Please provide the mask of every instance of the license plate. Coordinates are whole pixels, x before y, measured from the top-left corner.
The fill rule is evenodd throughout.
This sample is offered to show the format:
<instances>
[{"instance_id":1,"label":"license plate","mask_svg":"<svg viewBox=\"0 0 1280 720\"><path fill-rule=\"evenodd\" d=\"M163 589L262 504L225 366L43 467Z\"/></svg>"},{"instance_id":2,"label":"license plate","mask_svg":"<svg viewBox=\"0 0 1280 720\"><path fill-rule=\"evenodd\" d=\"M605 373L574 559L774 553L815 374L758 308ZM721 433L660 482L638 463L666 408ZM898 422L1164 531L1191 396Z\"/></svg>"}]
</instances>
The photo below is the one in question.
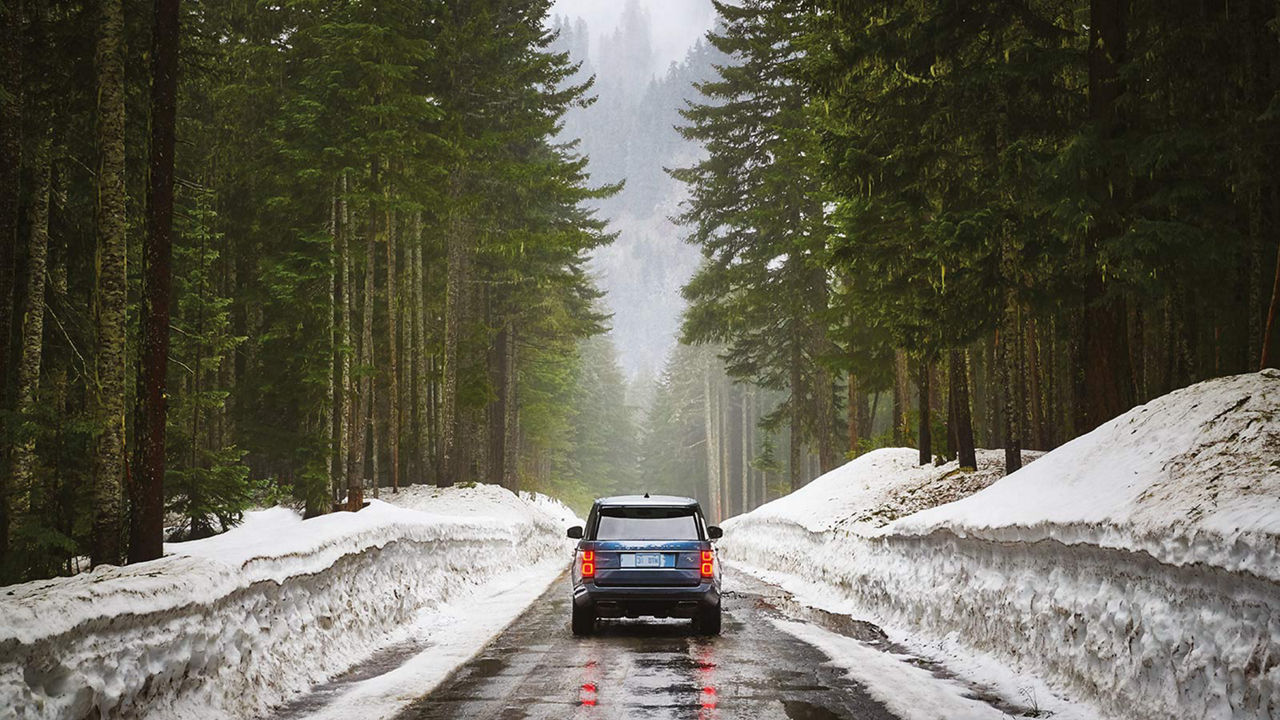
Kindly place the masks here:
<instances>
[{"instance_id":1,"label":"license plate","mask_svg":"<svg viewBox=\"0 0 1280 720\"><path fill-rule=\"evenodd\" d=\"M635 566L638 568L658 568L663 566L662 555L657 553L641 553L635 555Z\"/></svg>"}]
</instances>

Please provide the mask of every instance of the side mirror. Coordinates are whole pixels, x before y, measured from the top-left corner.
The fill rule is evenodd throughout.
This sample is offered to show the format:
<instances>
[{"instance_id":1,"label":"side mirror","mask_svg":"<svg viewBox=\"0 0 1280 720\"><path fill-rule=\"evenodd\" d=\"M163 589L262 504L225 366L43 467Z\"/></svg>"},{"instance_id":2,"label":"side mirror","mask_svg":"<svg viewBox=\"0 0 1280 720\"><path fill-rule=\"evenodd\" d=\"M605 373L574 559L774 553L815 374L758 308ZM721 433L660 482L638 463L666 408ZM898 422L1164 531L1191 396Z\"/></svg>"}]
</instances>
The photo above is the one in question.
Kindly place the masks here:
<instances>
[{"instance_id":1,"label":"side mirror","mask_svg":"<svg viewBox=\"0 0 1280 720\"><path fill-rule=\"evenodd\" d=\"M573 539L583 539L583 526L572 526L567 531L567 537Z\"/></svg>"},{"instance_id":2,"label":"side mirror","mask_svg":"<svg viewBox=\"0 0 1280 720\"><path fill-rule=\"evenodd\" d=\"M713 540L721 538L723 536L723 532L721 528L717 526L708 526L707 531L709 539Z\"/></svg>"}]
</instances>

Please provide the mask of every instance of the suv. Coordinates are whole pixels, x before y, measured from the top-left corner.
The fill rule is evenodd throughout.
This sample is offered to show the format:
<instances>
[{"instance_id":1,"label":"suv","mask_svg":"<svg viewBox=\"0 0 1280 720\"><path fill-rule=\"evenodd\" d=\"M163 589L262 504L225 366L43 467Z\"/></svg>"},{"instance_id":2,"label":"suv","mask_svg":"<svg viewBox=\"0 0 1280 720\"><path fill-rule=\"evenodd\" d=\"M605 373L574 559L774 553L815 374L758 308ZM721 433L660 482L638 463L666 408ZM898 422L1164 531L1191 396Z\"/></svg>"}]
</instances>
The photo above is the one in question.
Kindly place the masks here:
<instances>
[{"instance_id":1,"label":"suv","mask_svg":"<svg viewBox=\"0 0 1280 720\"><path fill-rule=\"evenodd\" d=\"M569 527L568 537L579 540L572 572L573 595L572 630L575 635L587 635L594 629L597 618L637 617L641 616L691 618L702 633L719 634L721 626L720 570L711 541L722 536L720 528L706 525L698 502L690 498L646 495L603 498L594 502L585 526Z\"/></svg>"}]
</instances>

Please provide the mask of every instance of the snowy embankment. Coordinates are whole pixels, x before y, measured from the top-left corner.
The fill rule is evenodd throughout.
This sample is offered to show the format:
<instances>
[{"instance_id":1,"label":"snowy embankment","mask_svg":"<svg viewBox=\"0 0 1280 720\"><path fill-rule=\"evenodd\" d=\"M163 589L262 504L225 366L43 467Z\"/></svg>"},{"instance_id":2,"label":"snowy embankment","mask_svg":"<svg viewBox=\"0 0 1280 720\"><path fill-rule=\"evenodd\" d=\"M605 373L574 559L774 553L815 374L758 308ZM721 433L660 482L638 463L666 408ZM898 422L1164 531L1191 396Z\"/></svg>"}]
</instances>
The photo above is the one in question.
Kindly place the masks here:
<instances>
[{"instance_id":1,"label":"snowy embankment","mask_svg":"<svg viewBox=\"0 0 1280 720\"><path fill-rule=\"evenodd\" d=\"M294 512L280 507L248 514L241 526L211 539L166 545L164 559L127 567L104 567L82 575L14 586L0 590L0 716L27 718L138 717L220 718L257 716L355 664L438 606L516 574L543 587L567 565L569 553L564 527L577 521L566 508L544 498L520 498L497 486L444 489L417 486L383 496L398 504L375 501L358 513L336 513L304 521Z\"/></svg>"},{"instance_id":2,"label":"snowy embankment","mask_svg":"<svg viewBox=\"0 0 1280 720\"><path fill-rule=\"evenodd\" d=\"M1055 689L1117 718L1280 718L1280 372L1266 371L1205 382L1154 400L1043 456L1027 467L963 499L929 508L933 500L951 500L959 474L953 468L911 468L914 451L882 450L858 458L787 497L726 523L722 550L728 559L830 610L861 613L926 654L980 657L969 665L990 667L992 659L1048 681Z\"/></svg>"}]
</instances>

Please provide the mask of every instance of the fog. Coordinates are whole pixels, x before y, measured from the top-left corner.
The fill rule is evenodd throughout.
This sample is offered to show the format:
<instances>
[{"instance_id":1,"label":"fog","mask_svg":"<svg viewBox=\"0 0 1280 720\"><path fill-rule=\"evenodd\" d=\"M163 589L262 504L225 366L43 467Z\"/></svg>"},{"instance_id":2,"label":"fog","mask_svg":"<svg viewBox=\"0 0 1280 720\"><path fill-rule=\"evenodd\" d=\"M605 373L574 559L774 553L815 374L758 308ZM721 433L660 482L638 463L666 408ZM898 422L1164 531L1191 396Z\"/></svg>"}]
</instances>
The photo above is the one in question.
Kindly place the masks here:
<instances>
[{"instance_id":1,"label":"fog","mask_svg":"<svg viewBox=\"0 0 1280 720\"><path fill-rule=\"evenodd\" d=\"M651 41L654 52L653 63L647 70L652 74L664 74L670 62L683 60L686 52L711 26L714 20L715 12L710 0L634 0L635 4L648 15L651 25ZM584 19L591 30L593 51L590 60L598 67L602 59L598 51L600 39L611 33L619 26L624 10L629 3L621 0L556 0L552 7L552 16Z\"/></svg>"},{"instance_id":2,"label":"fog","mask_svg":"<svg viewBox=\"0 0 1280 720\"><path fill-rule=\"evenodd\" d=\"M667 176L663 168L690 166L698 156L699 148L681 138L673 128L682 122L677 110L698 96L691 83L709 79L714 52L700 39L712 25L716 14L709 0L634 0L611 2L596 0L560 0L552 7L552 21L560 31L558 46L583 66L578 81L594 75L597 101L591 108L572 110L565 119L564 139L581 139L581 149L590 159L589 170L593 183L627 182L621 194L598 204L598 212L619 238L593 256L591 269L606 296L604 302L612 316L612 336L625 376L642 384L659 373L675 340L684 303L679 291L699 264L699 251L682 242L684 232L668 219L679 211L685 188Z\"/></svg>"}]
</instances>

